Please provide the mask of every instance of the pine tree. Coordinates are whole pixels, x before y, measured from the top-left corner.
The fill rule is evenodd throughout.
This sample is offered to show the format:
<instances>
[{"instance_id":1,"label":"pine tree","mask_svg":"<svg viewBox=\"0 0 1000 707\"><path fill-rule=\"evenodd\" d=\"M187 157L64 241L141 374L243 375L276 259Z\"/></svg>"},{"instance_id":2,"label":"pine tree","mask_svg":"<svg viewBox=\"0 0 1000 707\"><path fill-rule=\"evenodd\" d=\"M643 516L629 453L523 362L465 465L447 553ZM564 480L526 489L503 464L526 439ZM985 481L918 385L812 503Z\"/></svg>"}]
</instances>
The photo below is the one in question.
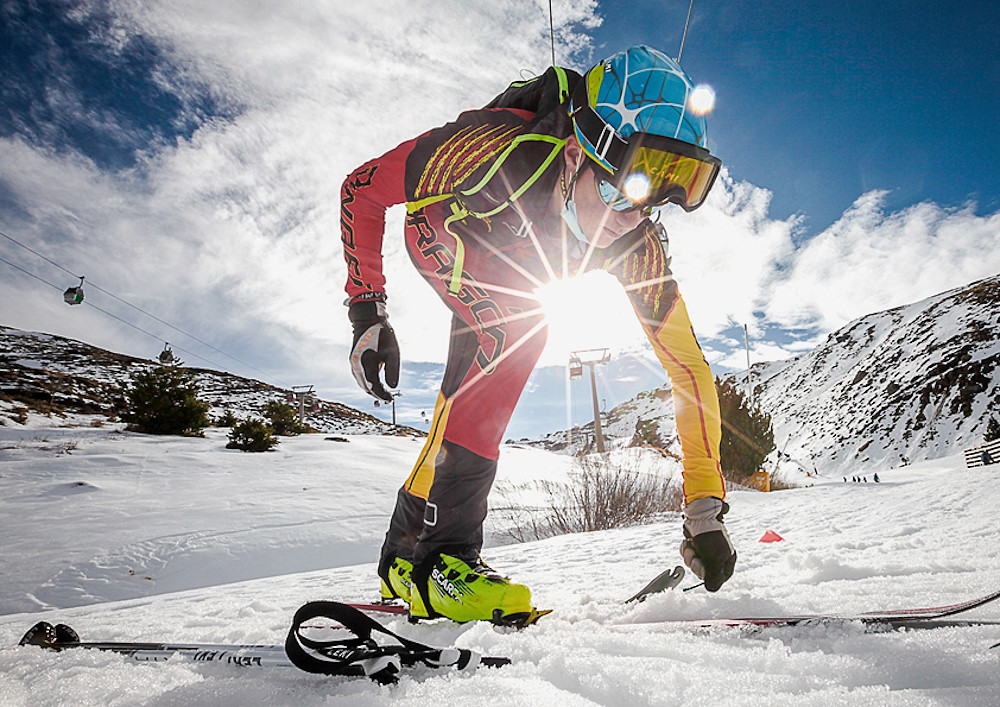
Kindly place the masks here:
<instances>
[{"instance_id":1,"label":"pine tree","mask_svg":"<svg viewBox=\"0 0 1000 707\"><path fill-rule=\"evenodd\" d=\"M991 416L987 426L985 438L985 442L991 442L996 440L1000 440L1000 423L995 417Z\"/></svg>"},{"instance_id":2,"label":"pine tree","mask_svg":"<svg viewBox=\"0 0 1000 707\"><path fill-rule=\"evenodd\" d=\"M768 454L775 449L773 429L770 415L763 412L758 405L750 407L743 392L739 387L716 378L716 386L719 397L722 423L722 438L720 448L721 464L724 475L737 482L744 482L760 468Z\"/></svg>"},{"instance_id":3,"label":"pine tree","mask_svg":"<svg viewBox=\"0 0 1000 707\"><path fill-rule=\"evenodd\" d=\"M226 446L229 449L238 449L249 452L265 452L279 444L279 440L273 435L273 428L260 418L249 418L234 425L229 435L229 441Z\"/></svg>"},{"instance_id":4,"label":"pine tree","mask_svg":"<svg viewBox=\"0 0 1000 707\"><path fill-rule=\"evenodd\" d=\"M131 383L126 392L128 411L124 417L131 429L149 434L199 436L209 424L208 415L209 405L197 398L198 390L191 374L185 369L174 366L159 366L137 372L131 376Z\"/></svg>"},{"instance_id":5,"label":"pine tree","mask_svg":"<svg viewBox=\"0 0 1000 707\"><path fill-rule=\"evenodd\" d=\"M292 436L300 434L306 430L305 426L299 421L297 412L292 406L287 403L276 401L269 401L265 407L264 413L269 420L275 434L282 436Z\"/></svg>"}]
</instances>

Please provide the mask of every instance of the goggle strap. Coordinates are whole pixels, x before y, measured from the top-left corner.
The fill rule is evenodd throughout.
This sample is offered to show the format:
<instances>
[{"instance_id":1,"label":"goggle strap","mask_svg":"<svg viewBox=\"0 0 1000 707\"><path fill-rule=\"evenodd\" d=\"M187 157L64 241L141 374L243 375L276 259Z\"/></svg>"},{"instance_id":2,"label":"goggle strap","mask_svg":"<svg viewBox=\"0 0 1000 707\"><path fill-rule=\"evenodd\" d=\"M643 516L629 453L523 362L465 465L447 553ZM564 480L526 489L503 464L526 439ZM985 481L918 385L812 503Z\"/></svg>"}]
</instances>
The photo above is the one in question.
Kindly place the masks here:
<instances>
[{"instance_id":1,"label":"goggle strap","mask_svg":"<svg viewBox=\"0 0 1000 707\"><path fill-rule=\"evenodd\" d=\"M586 102L586 98L584 93L582 105L577 106L575 96L571 112L571 116L578 131L590 144L595 152L594 156L612 166L614 170L618 169L622 162L628 147L628 143L622 139L610 124L604 122L598 115Z\"/></svg>"},{"instance_id":2,"label":"goggle strap","mask_svg":"<svg viewBox=\"0 0 1000 707\"><path fill-rule=\"evenodd\" d=\"M601 133L595 146L595 152L597 156L604 160L615 136L615 131L610 125L605 123Z\"/></svg>"}]
</instances>

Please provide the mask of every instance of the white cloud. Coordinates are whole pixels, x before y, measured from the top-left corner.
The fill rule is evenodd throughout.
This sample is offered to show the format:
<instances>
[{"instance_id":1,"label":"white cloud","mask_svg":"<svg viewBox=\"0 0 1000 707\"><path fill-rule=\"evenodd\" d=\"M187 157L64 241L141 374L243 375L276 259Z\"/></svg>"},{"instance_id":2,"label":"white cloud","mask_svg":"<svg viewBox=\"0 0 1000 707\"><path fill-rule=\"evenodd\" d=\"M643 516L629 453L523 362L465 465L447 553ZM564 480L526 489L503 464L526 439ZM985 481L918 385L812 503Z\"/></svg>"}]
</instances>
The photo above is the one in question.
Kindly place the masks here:
<instances>
[{"instance_id":1,"label":"white cloud","mask_svg":"<svg viewBox=\"0 0 1000 707\"><path fill-rule=\"evenodd\" d=\"M733 325L754 324L753 312L760 308L761 295L780 266L793 252L793 239L798 223L794 218L782 221L772 219L767 215L772 193L747 182L735 181L724 168L706 204L692 214L669 206L663 218L669 233L673 270L700 336L716 336Z\"/></svg>"},{"instance_id":2,"label":"white cloud","mask_svg":"<svg viewBox=\"0 0 1000 707\"><path fill-rule=\"evenodd\" d=\"M0 178L22 211L0 222L4 230L115 293L223 349L292 381L323 376L326 390L354 387L345 363L350 332L343 306L345 271L339 239L339 187L345 175L362 162L489 99L528 70L538 74L549 62L547 3L512 0L471 5L460 1L246 3L236 0L201 2L180 0L151 3L112 2L113 23L98 40L120 49L137 35L154 41L168 61L157 70L158 79L194 111L204 90L235 111L234 119L204 122L190 138L170 146L152 145L134 169L109 175L78 154L53 152L12 139L0 140ZM52 291L5 267L0 289L3 322L16 326L61 333L139 355L155 355L159 344L85 307L67 308ZM402 218L398 209L390 212L385 243L385 269L390 279L391 314L408 360L443 360L447 346L448 314L410 265L402 247ZM594 25L595 1L556 3L557 48L561 61L588 60L589 39L577 29ZM181 347L203 348L121 306L113 310ZM60 282L68 277L7 244L2 252ZM86 119L67 102L66 120ZM92 6L80 5L74 14L85 21ZM232 362L209 351L208 357L225 366ZM108 305L92 290L88 301Z\"/></svg>"},{"instance_id":3,"label":"white cloud","mask_svg":"<svg viewBox=\"0 0 1000 707\"><path fill-rule=\"evenodd\" d=\"M242 0L133 2L111 2L115 22L100 40L120 48L138 34L153 40L167 58L156 75L192 111L204 91L233 110L235 118L204 122L192 136L172 145L151 145L134 169L109 174L76 153L58 153L11 138L0 140L0 179L17 206L0 216L1 228L103 286L270 373L272 382L312 383L343 398L356 387L345 366L350 334L342 302L345 273L339 239L339 186L345 174L398 143L487 101L526 69L537 74L550 62L546 1L499 0L490 4L440 1L246 3ZM768 215L771 193L723 172L705 207L689 215L673 208L666 215L676 274L702 341L749 321L755 360L799 352L803 341L772 341L763 325L826 332L868 312L911 301L1000 271L1000 214L976 216L974 206L949 210L925 203L887 215L884 192L865 193L831 228L803 243L798 219L774 220ZM138 355L155 355L160 344L85 307L68 308L57 293L0 265L0 317L4 324L59 333ZM397 208L389 214L384 248L392 317L407 361L443 361L447 347L448 313L410 264L402 247L402 214ZM559 61L580 67L592 60L586 28L595 24L595 1L555 2ZM189 345L225 366L232 363L91 292L91 300L143 325L179 348ZM0 251L64 286L69 277L5 244ZM636 327L621 329L619 347L646 346ZM712 361L738 360L740 356L716 341ZM71 95L62 104L75 111ZM633 317L624 303L621 318Z\"/></svg>"},{"instance_id":4,"label":"white cloud","mask_svg":"<svg viewBox=\"0 0 1000 707\"><path fill-rule=\"evenodd\" d=\"M765 310L770 321L785 326L809 326L829 332L853 319L880 310L914 302L937 293L1000 272L1000 213L979 217L971 203L960 209L945 209L932 203L920 203L895 213L884 213L886 191L873 191L860 196L845 214L824 232L809 240L795 253L784 273L776 273L773 286L764 292Z\"/></svg>"},{"instance_id":5,"label":"white cloud","mask_svg":"<svg viewBox=\"0 0 1000 707\"><path fill-rule=\"evenodd\" d=\"M801 227L798 219L774 220L767 215L771 192L748 183L734 180L724 171L705 206L690 215L674 209L664 219L671 237L673 267L700 337L718 337L728 328L749 323L751 339L769 334L764 327L811 333L810 341L866 314L919 300L945 290L1000 272L1000 213L978 216L973 203L958 209L946 209L932 203L920 203L898 212L885 213L885 191L873 191L860 196L838 221L819 234L797 245ZM770 341L758 354L781 358L801 352L803 340L787 342ZM719 362L735 361L739 354L719 352Z\"/></svg>"}]
</instances>

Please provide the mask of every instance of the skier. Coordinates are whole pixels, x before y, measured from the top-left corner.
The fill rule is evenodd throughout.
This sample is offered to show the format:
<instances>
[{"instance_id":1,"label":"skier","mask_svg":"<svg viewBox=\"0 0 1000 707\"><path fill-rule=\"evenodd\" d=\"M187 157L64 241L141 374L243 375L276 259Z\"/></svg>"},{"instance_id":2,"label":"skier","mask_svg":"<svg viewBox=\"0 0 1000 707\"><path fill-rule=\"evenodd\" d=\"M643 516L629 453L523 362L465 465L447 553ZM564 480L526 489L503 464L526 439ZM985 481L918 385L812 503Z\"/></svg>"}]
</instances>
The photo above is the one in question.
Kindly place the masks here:
<instances>
[{"instance_id":1,"label":"skier","mask_svg":"<svg viewBox=\"0 0 1000 707\"><path fill-rule=\"evenodd\" d=\"M649 340L672 382L677 425L683 451L685 514L681 551L685 563L715 592L731 577L737 558L722 518L729 509L719 463L720 411L712 375L698 344L669 266L664 228L649 218L656 209L672 202L691 212L703 203L722 165L706 148L706 120L689 106L693 83L674 60L640 44L596 64L585 76L553 66L537 79L513 84L484 108L462 113L455 121L406 142L354 170L342 185L341 228L348 273L346 289L354 339L350 360L356 381L374 398L389 402L399 379L400 353L388 316L388 296L381 255L385 209L406 202L405 241L410 259L453 314L449 354L428 437L412 472L399 491L378 566L383 598L403 598L413 618L444 616L457 621L527 619L534 613L528 588L496 573L480 559L488 493L495 477L500 441L518 398L544 346L547 326L534 290L560 273L599 269L613 274L623 285Z\"/></svg>"}]
</instances>

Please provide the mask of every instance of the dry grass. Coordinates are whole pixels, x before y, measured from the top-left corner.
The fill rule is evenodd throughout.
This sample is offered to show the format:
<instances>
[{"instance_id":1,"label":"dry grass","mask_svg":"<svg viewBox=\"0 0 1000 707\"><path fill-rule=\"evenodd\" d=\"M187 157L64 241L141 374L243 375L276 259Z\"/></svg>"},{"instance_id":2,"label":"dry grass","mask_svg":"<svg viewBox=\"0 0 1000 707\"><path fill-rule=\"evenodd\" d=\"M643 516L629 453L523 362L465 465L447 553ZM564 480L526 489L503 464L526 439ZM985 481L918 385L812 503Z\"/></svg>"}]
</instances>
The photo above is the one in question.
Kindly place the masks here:
<instances>
[{"instance_id":1,"label":"dry grass","mask_svg":"<svg viewBox=\"0 0 1000 707\"><path fill-rule=\"evenodd\" d=\"M528 509L510 503L494 511L506 521L505 533L513 540L523 542L562 534L602 530L639 524L663 513L682 511L683 495L678 484L667 476L636 468L635 456L605 455L590 455L580 460L578 468L570 473L568 482L539 481L535 487L545 495L546 503L542 508Z\"/></svg>"}]
</instances>

